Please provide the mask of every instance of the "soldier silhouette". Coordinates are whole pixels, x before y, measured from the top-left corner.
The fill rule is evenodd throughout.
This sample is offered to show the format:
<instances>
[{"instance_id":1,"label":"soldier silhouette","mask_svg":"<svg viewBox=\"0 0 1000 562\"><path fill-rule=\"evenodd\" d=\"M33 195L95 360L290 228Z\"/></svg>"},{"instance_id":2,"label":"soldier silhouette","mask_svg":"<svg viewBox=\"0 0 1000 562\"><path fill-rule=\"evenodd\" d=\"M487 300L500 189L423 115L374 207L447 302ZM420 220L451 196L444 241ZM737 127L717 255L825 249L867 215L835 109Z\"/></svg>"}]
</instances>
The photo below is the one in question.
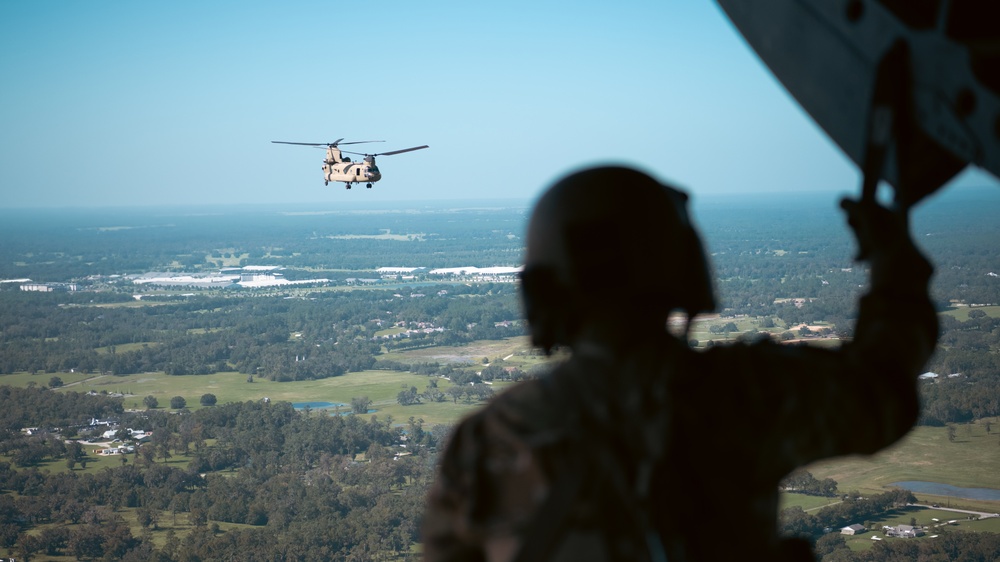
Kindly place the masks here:
<instances>
[{"instance_id":1,"label":"soldier silhouette","mask_svg":"<svg viewBox=\"0 0 1000 562\"><path fill-rule=\"evenodd\" d=\"M538 202L529 223L522 294L533 343L545 349L569 347L570 357L545 377L515 385L458 425L442 459L439 475L429 495L423 530L425 560L587 560L712 561L743 559L778 560L812 559L807 542L777 536L778 483L790 471L817 459L853 453L871 454L903 437L919 415L916 377L936 345L938 324L926 290L933 268L911 242L903 218L871 201L841 203L870 269L870 287L860 303L854 338L836 349L780 345L771 341L716 346L697 352L667 329L668 315L677 310L691 317L716 307L705 255L686 208L687 195L635 170L622 167L600 167L574 172L551 187Z\"/></svg>"}]
</instances>

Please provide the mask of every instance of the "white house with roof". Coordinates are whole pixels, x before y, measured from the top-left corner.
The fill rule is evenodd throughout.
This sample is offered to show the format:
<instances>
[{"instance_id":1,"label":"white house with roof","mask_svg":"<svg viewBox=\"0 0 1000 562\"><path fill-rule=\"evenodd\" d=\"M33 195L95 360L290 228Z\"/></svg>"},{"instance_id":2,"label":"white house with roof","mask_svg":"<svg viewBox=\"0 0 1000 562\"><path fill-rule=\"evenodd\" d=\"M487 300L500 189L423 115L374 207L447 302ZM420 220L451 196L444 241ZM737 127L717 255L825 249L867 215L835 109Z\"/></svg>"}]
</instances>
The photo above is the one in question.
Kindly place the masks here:
<instances>
[{"instance_id":1,"label":"white house with roof","mask_svg":"<svg viewBox=\"0 0 1000 562\"><path fill-rule=\"evenodd\" d=\"M864 533L867 529L863 525L859 524L852 524L852 525L841 528L841 534L846 535L853 535L860 534Z\"/></svg>"},{"instance_id":2,"label":"white house with roof","mask_svg":"<svg viewBox=\"0 0 1000 562\"><path fill-rule=\"evenodd\" d=\"M889 526L885 528L885 534L890 537L911 538L922 536L926 533L921 528L903 524L895 526Z\"/></svg>"}]
</instances>

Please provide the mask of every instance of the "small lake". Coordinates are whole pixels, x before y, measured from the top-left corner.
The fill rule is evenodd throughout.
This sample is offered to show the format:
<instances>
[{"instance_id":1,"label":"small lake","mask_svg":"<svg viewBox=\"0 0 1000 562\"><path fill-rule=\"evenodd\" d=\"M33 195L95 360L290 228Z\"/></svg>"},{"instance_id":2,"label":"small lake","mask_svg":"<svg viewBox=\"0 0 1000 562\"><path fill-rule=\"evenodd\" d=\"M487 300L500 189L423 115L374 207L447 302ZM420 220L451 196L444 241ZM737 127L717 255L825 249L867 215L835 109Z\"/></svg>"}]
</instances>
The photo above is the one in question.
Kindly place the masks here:
<instances>
[{"instance_id":1,"label":"small lake","mask_svg":"<svg viewBox=\"0 0 1000 562\"><path fill-rule=\"evenodd\" d=\"M294 409L299 410L308 408L311 409L329 409L338 407L345 408L350 412L350 405L343 403L334 403L322 401L314 401L312 402L300 402L292 403Z\"/></svg>"},{"instance_id":2,"label":"small lake","mask_svg":"<svg viewBox=\"0 0 1000 562\"><path fill-rule=\"evenodd\" d=\"M345 403L334 403L322 401L312 401L310 402L298 402L292 403L293 408L297 410L303 410L307 409L314 410L335 409L339 408L341 416L350 415L353 413L350 405ZM369 409L367 413L372 414L376 413L377 409Z\"/></svg>"},{"instance_id":3,"label":"small lake","mask_svg":"<svg viewBox=\"0 0 1000 562\"><path fill-rule=\"evenodd\" d=\"M939 483L919 481L904 481L900 482L894 482L889 485L903 488L915 493L921 493L967 499L993 501L1000 501L1000 490L988 488L965 488Z\"/></svg>"}]
</instances>

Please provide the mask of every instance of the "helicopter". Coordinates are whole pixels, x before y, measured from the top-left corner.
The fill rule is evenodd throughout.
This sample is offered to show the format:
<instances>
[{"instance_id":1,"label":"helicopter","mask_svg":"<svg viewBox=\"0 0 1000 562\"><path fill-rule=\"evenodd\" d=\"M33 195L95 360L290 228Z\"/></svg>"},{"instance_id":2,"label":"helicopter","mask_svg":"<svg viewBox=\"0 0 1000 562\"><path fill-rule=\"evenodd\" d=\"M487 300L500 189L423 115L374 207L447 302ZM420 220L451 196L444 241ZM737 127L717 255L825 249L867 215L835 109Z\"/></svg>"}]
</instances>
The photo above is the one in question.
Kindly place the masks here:
<instances>
[{"instance_id":1,"label":"helicopter","mask_svg":"<svg viewBox=\"0 0 1000 562\"><path fill-rule=\"evenodd\" d=\"M369 189L382 177L381 173L375 162L375 157L393 155L428 148L428 144L404 149L380 153L370 154L342 151L339 147L343 145L372 143L385 141L361 141L343 142L343 138L329 143L311 143L280 141L270 141L274 143L319 147L327 147L326 156L323 162L324 185L328 185L332 181L340 181L345 183L346 189L351 189L352 185L364 182ZM358 162L353 162L350 157L342 155L345 153L363 156L362 160Z\"/></svg>"}]
</instances>

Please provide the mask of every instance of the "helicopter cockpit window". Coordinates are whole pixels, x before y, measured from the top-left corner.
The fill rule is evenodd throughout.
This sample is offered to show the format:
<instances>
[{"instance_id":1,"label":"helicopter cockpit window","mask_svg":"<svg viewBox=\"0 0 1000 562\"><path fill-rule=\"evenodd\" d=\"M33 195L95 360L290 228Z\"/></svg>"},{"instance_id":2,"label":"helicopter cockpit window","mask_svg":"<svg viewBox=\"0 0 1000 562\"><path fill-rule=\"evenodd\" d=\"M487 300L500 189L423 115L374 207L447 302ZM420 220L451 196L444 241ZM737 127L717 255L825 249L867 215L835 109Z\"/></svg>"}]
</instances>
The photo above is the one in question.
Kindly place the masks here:
<instances>
[{"instance_id":1,"label":"helicopter cockpit window","mask_svg":"<svg viewBox=\"0 0 1000 562\"><path fill-rule=\"evenodd\" d=\"M370 170L372 173L379 173L379 168L378 170L377 166L372 166L371 165Z\"/></svg>"}]
</instances>

